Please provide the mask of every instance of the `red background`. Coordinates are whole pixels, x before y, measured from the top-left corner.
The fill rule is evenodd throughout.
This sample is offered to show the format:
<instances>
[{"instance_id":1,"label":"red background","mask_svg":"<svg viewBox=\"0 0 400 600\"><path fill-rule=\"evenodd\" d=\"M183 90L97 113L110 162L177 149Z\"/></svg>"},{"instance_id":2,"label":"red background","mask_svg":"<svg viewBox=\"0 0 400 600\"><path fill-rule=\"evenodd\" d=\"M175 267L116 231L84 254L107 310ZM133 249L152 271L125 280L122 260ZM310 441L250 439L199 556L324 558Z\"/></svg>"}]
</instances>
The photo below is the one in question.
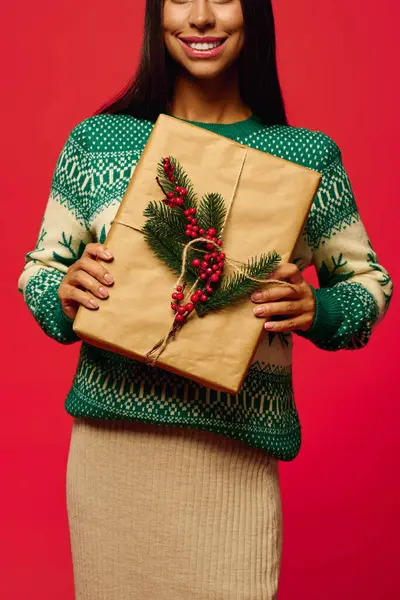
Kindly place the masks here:
<instances>
[{"instance_id":1,"label":"red background","mask_svg":"<svg viewBox=\"0 0 400 600\"><path fill-rule=\"evenodd\" d=\"M72 574L65 504L65 471L71 423L62 406L76 366L78 346L66 348L46 338L29 314L17 292L17 278L23 266L23 254L34 247L56 160L71 128L121 88L136 65L141 37L144 0L34 0L21 0L3 7L4 47L3 94L2 221L3 321L1 415L1 517L0 596L6 600L73 600ZM280 600L373 600L397 597L400 488L398 473L399 452L398 319L399 301L396 295L388 316L377 329L368 347L360 352L330 354L319 351L303 340L295 341L295 382L304 438L302 452L292 464L281 463L284 520L284 546ZM281 74L291 123L325 131L340 145L356 194L361 214L381 260L396 280L398 270L398 141L399 137L398 48L399 15L398 0L275 0L275 6Z\"/></svg>"}]
</instances>

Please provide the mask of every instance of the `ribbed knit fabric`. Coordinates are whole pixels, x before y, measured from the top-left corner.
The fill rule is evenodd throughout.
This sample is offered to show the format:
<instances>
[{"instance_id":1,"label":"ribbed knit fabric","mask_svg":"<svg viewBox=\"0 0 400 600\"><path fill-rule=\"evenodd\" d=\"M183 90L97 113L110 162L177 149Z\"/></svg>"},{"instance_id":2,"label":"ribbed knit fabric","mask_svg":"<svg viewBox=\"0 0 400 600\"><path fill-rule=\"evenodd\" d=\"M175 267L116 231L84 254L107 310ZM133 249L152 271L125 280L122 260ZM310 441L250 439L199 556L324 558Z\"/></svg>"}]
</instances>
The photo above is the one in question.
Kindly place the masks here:
<instances>
[{"instance_id":1,"label":"ribbed knit fabric","mask_svg":"<svg viewBox=\"0 0 400 600\"><path fill-rule=\"evenodd\" d=\"M74 422L67 474L68 509L74 569L76 600L276 600L282 544L282 522L278 461L259 450L220 435L188 429L162 427L146 424L78 419Z\"/></svg>"},{"instance_id":2,"label":"ribbed knit fabric","mask_svg":"<svg viewBox=\"0 0 400 600\"><path fill-rule=\"evenodd\" d=\"M298 454L301 443L301 428L293 394L292 377L292 334L271 332L266 334L256 353L240 392L235 396L215 392L193 382L83 343L76 375L66 402L66 410L73 416L109 419L123 419L207 430L244 441L282 460L291 460ZM356 349L366 345L374 327L385 314L392 296L392 281L386 270L379 262L360 217L339 148L332 139L322 133L288 126L265 126L255 117L228 125L199 123L195 124L252 147L321 172L323 176L306 224L295 248L292 260L301 271L312 265L318 273L319 288L314 290L317 307L314 323L307 332L296 332L324 350ZM104 242L132 174L154 124L125 115L99 115L85 120L73 129L57 161L48 202L36 247L27 254L25 267L19 281L27 305L45 333L63 344L78 342L70 321L63 313L58 298L58 289L67 270L81 256L88 242ZM268 228L268 223L260 223L260 227Z\"/></svg>"}]
</instances>

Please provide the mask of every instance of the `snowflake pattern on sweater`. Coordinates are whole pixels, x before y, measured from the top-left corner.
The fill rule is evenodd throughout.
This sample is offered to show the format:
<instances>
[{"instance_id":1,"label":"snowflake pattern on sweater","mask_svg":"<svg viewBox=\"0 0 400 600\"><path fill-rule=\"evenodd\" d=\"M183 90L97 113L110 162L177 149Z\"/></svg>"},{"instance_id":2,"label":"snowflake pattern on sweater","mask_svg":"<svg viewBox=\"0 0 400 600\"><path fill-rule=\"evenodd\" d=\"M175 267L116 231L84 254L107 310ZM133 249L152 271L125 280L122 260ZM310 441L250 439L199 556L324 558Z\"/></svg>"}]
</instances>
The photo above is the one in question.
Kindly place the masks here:
<instances>
[{"instance_id":1,"label":"snowflake pattern on sweater","mask_svg":"<svg viewBox=\"0 0 400 600\"><path fill-rule=\"evenodd\" d=\"M269 333L262 341L239 394L235 396L214 391L157 368L152 368L122 356L82 343L78 368L65 406L70 415L92 418L124 419L208 430L238 439L262 449L281 460L294 460L301 446L301 428L293 394L292 375L292 335ZM323 133L287 126L265 126L253 117L245 121L230 125L195 124L252 147L321 172L323 176L302 235L295 249L293 261L302 270L312 265L316 268L320 288L314 290L317 308L315 320L310 330L299 334L324 350L356 349L366 345L374 327L384 315L390 303L393 286L390 276L379 262L361 220L339 149L335 142ZM26 264L19 280L19 287L32 314L46 334L64 345L79 341L72 328L72 321L64 315L58 297L58 288L69 267L82 255L86 244L96 241L103 242L154 124L126 115L99 115L84 120L73 129L60 154L54 171L49 198L35 248L26 255Z\"/></svg>"}]
</instances>

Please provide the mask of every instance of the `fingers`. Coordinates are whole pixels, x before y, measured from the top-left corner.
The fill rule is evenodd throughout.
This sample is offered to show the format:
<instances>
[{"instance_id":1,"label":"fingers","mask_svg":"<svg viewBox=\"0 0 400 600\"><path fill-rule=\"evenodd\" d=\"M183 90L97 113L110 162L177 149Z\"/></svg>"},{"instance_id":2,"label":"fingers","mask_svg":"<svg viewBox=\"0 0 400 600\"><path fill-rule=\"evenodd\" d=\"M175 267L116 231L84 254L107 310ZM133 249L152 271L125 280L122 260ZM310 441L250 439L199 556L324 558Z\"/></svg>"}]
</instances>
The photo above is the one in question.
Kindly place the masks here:
<instances>
[{"instance_id":1,"label":"fingers","mask_svg":"<svg viewBox=\"0 0 400 600\"><path fill-rule=\"evenodd\" d=\"M288 281L294 285L301 284L303 280L303 277L297 266L291 263L284 263L279 266L271 276L271 278L275 279L284 280Z\"/></svg>"},{"instance_id":2,"label":"fingers","mask_svg":"<svg viewBox=\"0 0 400 600\"><path fill-rule=\"evenodd\" d=\"M98 302L93 298L92 298L84 291L71 285L64 284L62 288L60 286L59 295L62 308L64 312L69 318L74 319L76 315L79 304L91 310L95 310L99 308Z\"/></svg>"},{"instance_id":3,"label":"fingers","mask_svg":"<svg viewBox=\"0 0 400 600\"><path fill-rule=\"evenodd\" d=\"M82 257L75 265L75 269L71 269L72 273L81 271L85 272L95 279L99 282L103 284L108 286L113 284L114 280L112 275L108 271L105 267L91 258L87 257Z\"/></svg>"},{"instance_id":4,"label":"fingers","mask_svg":"<svg viewBox=\"0 0 400 600\"><path fill-rule=\"evenodd\" d=\"M99 258L108 261L113 259L113 253L107 249L104 244L95 243L91 243L86 245L85 250L83 256L88 256L94 259Z\"/></svg>"},{"instance_id":5,"label":"fingers","mask_svg":"<svg viewBox=\"0 0 400 600\"><path fill-rule=\"evenodd\" d=\"M297 292L291 288L277 284L272 286L271 283L271 287L254 293L251 298L253 302L258 303L274 302L283 299L297 298Z\"/></svg>"},{"instance_id":6,"label":"fingers","mask_svg":"<svg viewBox=\"0 0 400 600\"><path fill-rule=\"evenodd\" d=\"M297 298L299 290L295 290L287 286L276 284L271 284L271 287L260 290L254 293L251 298L253 302L257 303L272 302L284 299ZM287 281L294 285L301 285L304 281L303 277L296 265L289 263L285 263L278 267L275 272L271 275L271 279L277 279L283 281Z\"/></svg>"},{"instance_id":7,"label":"fingers","mask_svg":"<svg viewBox=\"0 0 400 600\"><path fill-rule=\"evenodd\" d=\"M312 316L309 314L304 314L288 319L280 321L269 321L265 323L264 328L268 331L278 333L282 333L291 332L297 330L307 330L311 327L313 320Z\"/></svg>"},{"instance_id":8,"label":"fingers","mask_svg":"<svg viewBox=\"0 0 400 600\"><path fill-rule=\"evenodd\" d=\"M258 317L269 318L276 315L296 315L305 312L305 308L304 303L296 301L283 301L279 302L273 302L265 304L258 306L254 309L254 314Z\"/></svg>"},{"instance_id":9,"label":"fingers","mask_svg":"<svg viewBox=\"0 0 400 600\"><path fill-rule=\"evenodd\" d=\"M89 291L94 295L102 299L108 298L109 293L106 287L94 277L84 270L80 269L71 272L68 283L72 287L82 288L85 290ZM105 285L109 285L108 283Z\"/></svg>"},{"instance_id":10,"label":"fingers","mask_svg":"<svg viewBox=\"0 0 400 600\"><path fill-rule=\"evenodd\" d=\"M69 317L74 319L80 304L93 311L99 307L98 301L90 296L89 292L98 298L103 300L109 297L108 287L114 284L113 276L108 271L105 266L97 261L98 258L109 261L113 259L112 253L105 248L103 244L88 244L81 258L74 263L69 269L59 289L59 297L64 313Z\"/></svg>"}]
</instances>

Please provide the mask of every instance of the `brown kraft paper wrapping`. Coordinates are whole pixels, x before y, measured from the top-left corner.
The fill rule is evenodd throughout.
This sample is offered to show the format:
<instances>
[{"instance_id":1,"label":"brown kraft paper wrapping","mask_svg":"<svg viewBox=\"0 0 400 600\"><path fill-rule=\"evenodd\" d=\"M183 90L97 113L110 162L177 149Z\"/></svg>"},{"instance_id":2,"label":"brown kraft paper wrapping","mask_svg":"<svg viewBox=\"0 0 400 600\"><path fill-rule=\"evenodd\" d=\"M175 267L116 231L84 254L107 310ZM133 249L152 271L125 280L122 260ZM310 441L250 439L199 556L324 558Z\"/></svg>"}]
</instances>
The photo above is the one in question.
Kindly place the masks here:
<instances>
[{"instance_id":1,"label":"brown kraft paper wrapping","mask_svg":"<svg viewBox=\"0 0 400 600\"><path fill-rule=\"evenodd\" d=\"M193 184L198 200L207 192L219 192L229 205L244 160L244 165L223 235L223 250L231 260L246 262L250 257L276 250L285 262L289 261L295 245L302 230L321 178L319 173L260 151L248 148L234 141L172 117L161 115L158 119L126 190L115 219L141 229L145 221L144 211L150 201L162 200L163 195L155 180L157 165L162 157L170 155L180 162ZM172 325L174 316L170 306L171 297L177 278L162 261L156 258L141 233L118 223L113 223L106 241L115 259L106 265L116 281L109 291L109 299L100 302L100 308L95 312L81 306L74 322L74 330L80 338L93 345L142 361L157 342L164 337ZM264 321L254 316L251 298L233 307L209 313L201 319L194 312L174 339L169 343L157 362L157 366L196 381L208 387L234 394L238 393L262 334Z\"/></svg>"}]
</instances>

